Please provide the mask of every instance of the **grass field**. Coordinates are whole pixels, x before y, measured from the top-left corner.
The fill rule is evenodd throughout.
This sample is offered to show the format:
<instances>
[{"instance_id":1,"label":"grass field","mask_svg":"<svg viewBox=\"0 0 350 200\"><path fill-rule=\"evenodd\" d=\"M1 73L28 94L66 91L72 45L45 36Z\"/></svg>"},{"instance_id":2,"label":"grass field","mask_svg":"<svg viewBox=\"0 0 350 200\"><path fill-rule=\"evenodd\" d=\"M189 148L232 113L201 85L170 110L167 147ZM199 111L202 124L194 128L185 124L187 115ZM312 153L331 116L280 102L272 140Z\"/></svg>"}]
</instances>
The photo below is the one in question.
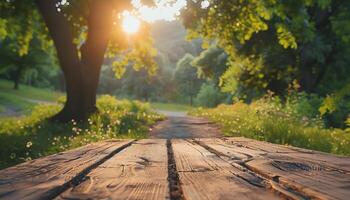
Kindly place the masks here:
<instances>
[{"instance_id":1,"label":"grass field","mask_svg":"<svg viewBox=\"0 0 350 200\"><path fill-rule=\"evenodd\" d=\"M13 83L9 81L4 80L0 80L0 112L5 112L8 110L15 112L24 112L30 109L35 105L41 102L55 102L58 97L62 95L62 93L56 92L46 89L40 89L24 85L20 85L19 90L13 90Z\"/></svg>"},{"instance_id":2,"label":"grass field","mask_svg":"<svg viewBox=\"0 0 350 200\"><path fill-rule=\"evenodd\" d=\"M157 110L174 111L180 111L182 112L189 111L194 108L188 105L179 104L167 103L160 103L154 102L149 104L152 106L150 107Z\"/></svg>"},{"instance_id":3,"label":"grass field","mask_svg":"<svg viewBox=\"0 0 350 200\"><path fill-rule=\"evenodd\" d=\"M210 109L197 109L190 112L190 115L206 118L220 126L225 136L240 136L280 144L289 145L326 152L344 155L350 155L350 128L345 129L325 128L323 122L320 118L308 118L300 115L293 110L288 110L286 106L274 99L270 99L264 98L249 104L238 102L231 105L220 105L216 108Z\"/></svg>"},{"instance_id":4,"label":"grass field","mask_svg":"<svg viewBox=\"0 0 350 200\"><path fill-rule=\"evenodd\" d=\"M51 122L46 119L58 112L63 106L59 104L51 105L38 105L33 108L31 112L21 117L5 117L0 119L0 169L29 160L74 148L98 141L117 138L130 138L139 139L148 137L149 127L154 124L159 120L163 119L163 116L156 113L150 108L149 104L142 103L138 101L122 100L118 100L114 97L106 95L98 97L97 106L100 112L93 115L85 122L77 122L73 121L65 124Z\"/></svg>"}]
</instances>

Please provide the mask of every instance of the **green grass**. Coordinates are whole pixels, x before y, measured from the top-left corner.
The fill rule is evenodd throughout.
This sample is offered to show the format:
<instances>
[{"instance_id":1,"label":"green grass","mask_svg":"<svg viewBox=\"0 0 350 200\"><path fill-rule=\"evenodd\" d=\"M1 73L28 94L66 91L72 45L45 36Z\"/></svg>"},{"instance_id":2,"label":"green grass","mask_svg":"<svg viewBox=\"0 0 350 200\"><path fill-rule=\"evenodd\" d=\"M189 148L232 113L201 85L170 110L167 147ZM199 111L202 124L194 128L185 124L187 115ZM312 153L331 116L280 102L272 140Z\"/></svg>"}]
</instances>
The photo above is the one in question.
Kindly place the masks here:
<instances>
[{"instance_id":1,"label":"green grass","mask_svg":"<svg viewBox=\"0 0 350 200\"><path fill-rule=\"evenodd\" d=\"M150 104L152 108L157 110L172 111L177 111L186 112L194 108L188 105L180 104L167 103L163 103L153 102L154 103L150 103Z\"/></svg>"},{"instance_id":2,"label":"green grass","mask_svg":"<svg viewBox=\"0 0 350 200\"><path fill-rule=\"evenodd\" d=\"M28 110L33 107L36 103L29 101L18 96L10 93L1 93L0 96L0 105L3 111L4 111L8 108L14 111L24 111Z\"/></svg>"},{"instance_id":3,"label":"green grass","mask_svg":"<svg viewBox=\"0 0 350 200\"><path fill-rule=\"evenodd\" d=\"M46 101L51 102L55 101L58 97L62 95L62 93L51 91L53 90L36 88L30 86L22 85L20 85L18 90L14 90L13 87L13 83L9 81L5 80L0 80L0 90L4 93L11 94L18 97L27 99L31 99L41 101Z\"/></svg>"},{"instance_id":4,"label":"green grass","mask_svg":"<svg viewBox=\"0 0 350 200\"><path fill-rule=\"evenodd\" d=\"M261 99L250 104L239 102L232 105L221 105L213 109L198 109L190 112L190 115L205 117L221 126L223 133L227 136L241 136L275 143L288 145L344 155L350 155L350 130L334 129L328 129L324 128L322 120L318 118L309 118L305 116L301 116L293 111L289 111L282 103L269 99Z\"/></svg>"},{"instance_id":5,"label":"green grass","mask_svg":"<svg viewBox=\"0 0 350 200\"><path fill-rule=\"evenodd\" d=\"M62 95L62 93L52 91L52 90L36 88L24 85L20 85L19 90L13 90L13 83L9 81L4 80L0 80L0 112L7 111L5 110L10 109L16 112L24 112L29 110L39 102L55 102L58 97Z\"/></svg>"},{"instance_id":6,"label":"green grass","mask_svg":"<svg viewBox=\"0 0 350 200\"><path fill-rule=\"evenodd\" d=\"M97 105L99 109L99 113L91 116L87 122L82 122L78 123L73 121L67 124L63 124L50 122L46 119L56 113L61 109L61 105L36 105L30 115L19 118L4 118L0 119L0 169L20 163L28 160L78 147L90 143L108 139L119 138L133 138L138 139L148 137L149 127L164 117L152 111L148 104L141 103L137 101L118 100L110 96L101 96L98 100Z\"/></svg>"}]
</instances>

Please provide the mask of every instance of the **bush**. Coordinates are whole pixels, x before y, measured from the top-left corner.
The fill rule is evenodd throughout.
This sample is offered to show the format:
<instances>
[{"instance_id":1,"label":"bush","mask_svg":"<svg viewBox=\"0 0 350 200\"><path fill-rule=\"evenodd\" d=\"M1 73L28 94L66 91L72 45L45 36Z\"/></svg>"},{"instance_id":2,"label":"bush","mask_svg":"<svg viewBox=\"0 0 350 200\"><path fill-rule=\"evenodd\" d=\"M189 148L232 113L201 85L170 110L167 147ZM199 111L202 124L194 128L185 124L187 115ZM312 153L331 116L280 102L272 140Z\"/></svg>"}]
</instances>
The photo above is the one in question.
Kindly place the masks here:
<instances>
[{"instance_id":1,"label":"bush","mask_svg":"<svg viewBox=\"0 0 350 200\"><path fill-rule=\"evenodd\" d=\"M195 99L195 104L199 106L207 107L211 108L216 106L223 101L224 97L224 94L220 92L219 88L214 85L216 84L208 82L210 83L203 83Z\"/></svg>"},{"instance_id":2,"label":"bush","mask_svg":"<svg viewBox=\"0 0 350 200\"><path fill-rule=\"evenodd\" d=\"M344 122L348 116L348 115L350 111L350 84L346 84L343 88L330 95L328 95L324 99L321 106L320 106L319 110L322 116L324 117L326 125L330 127L334 127L343 128L347 126Z\"/></svg>"},{"instance_id":3,"label":"bush","mask_svg":"<svg viewBox=\"0 0 350 200\"><path fill-rule=\"evenodd\" d=\"M293 94L287 98L285 106L285 109L289 112L293 112L293 114L298 116L298 117L319 118L320 118L320 116L319 109L322 103L322 99L316 95L315 94L297 93L298 94Z\"/></svg>"},{"instance_id":4,"label":"bush","mask_svg":"<svg viewBox=\"0 0 350 200\"><path fill-rule=\"evenodd\" d=\"M310 108L302 97L301 102L288 103L286 104L281 103L280 99L276 97L265 97L250 104L238 102L232 105L221 105L213 109L196 109L189 114L206 118L221 125L223 132L226 136L242 136L255 139L281 144L291 145L299 147L345 155L350 155L350 132L339 129L325 129L322 121L319 117L311 118L312 114L308 115L302 109L298 114L292 107Z\"/></svg>"},{"instance_id":5,"label":"bush","mask_svg":"<svg viewBox=\"0 0 350 200\"><path fill-rule=\"evenodd\" d=\"M0 168L6 167L28 160L78 147L89 143L114 138L146 138L150 126L163 117L150 110L149 104L144 104L136 101L118 100L110 96L103 96L98 99L97 104L100 112L90 117L87 122L79 122L72 121L66 124L55 123L45 120L56 113L61 109L61 105L39 105L34 108L30 115L22 118L5 118L0 120Z\"/></svg>"}]
</instances>

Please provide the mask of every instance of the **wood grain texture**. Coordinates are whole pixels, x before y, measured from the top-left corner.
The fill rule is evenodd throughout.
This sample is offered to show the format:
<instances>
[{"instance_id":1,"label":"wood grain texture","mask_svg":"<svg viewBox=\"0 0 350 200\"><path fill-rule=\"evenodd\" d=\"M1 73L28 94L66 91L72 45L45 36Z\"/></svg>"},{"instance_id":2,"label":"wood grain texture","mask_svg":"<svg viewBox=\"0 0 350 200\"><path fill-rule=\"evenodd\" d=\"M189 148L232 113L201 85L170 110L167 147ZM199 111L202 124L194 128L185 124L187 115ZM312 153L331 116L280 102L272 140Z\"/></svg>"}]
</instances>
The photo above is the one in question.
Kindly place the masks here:
<instances>
[{"instance_id":1,"label":"wood grain texture","mask_svg":"<svg viewBox=\"0 0 350 200\"><path fill-rule=\"evenodd\" d=\"M168 174L167 167L167 157L166 140L161 139L153 140L145 139L134 143L129 147L120 152L104 163L87 174L87 179L75 187L71 188L59 196L57 199L146 199L169 199L169 187L167 179Z\"/></svg>"},{"instance_id":2,"label":"wood grain texture","mask_svg":"<svg viewBox=\"0 0 350 200\"><path fill-rule=\"evenodd\" d=\"M350 157L345 157L298 148L274 144L243 138L191 138L187 139L173 139L168 142L163 139L148 139L137 141L123 140L100 142L62 153L38 159L5 169L0 171L0 199L145 199L201 199L317 199L332 199L347 200L350 196Z\"/></svg>"},{"instance_id":3,"label":"wood grain texture","mask_svg":"<svg viewBox=\"0 0 350 200\"><path fill-rule=\"evenodd\" d=\"M258 175L265 177L270 181L270 186L278 190L282 186L286 192L293 192L301 195L306 198L321 199L347 199L350 195L350 158L314 151L262 142L244 138L228 138L224 139L198 139L195 141L216 151L218 155L232 164L240 164Z\"/></svg>"},{"instance_id":4,"label":"wood grain texture","mask_svg":"<svg viewBox=\"0 0 350 200\"><path fill-rule=\"evenodd\" d=\"M236 144L235 143L250 149L261 150L259 151L274 153L284 154L288 154L288 156L306 160L306 161L310 160L323 163L331 167L334 167L346 171L350 174L350 157L346 156L340 156L332 154L306 149L290 146L281 145L265 142L255 140L241 137L236 137L232 138L225 138L228 143Z\"/></svg>"},{"instance_id":5,"label":"wood grain texture","mask_svg":"<svg viewBox=\"0 0 350 200\"><path fill-rule=\"evenodd\" d=\"M176 163L176 167L179 174L181 185L185 199L266 199L279 199L279 197L264 187L264 182L260 178L242 171L232 165L199 145L183 140L172 140L172 144Z\"/></svg>"},{"instance_id":6,"label":"wood grain texture","mask_svg":"<svg viewBox=\"0 0 350 200\"><path fill-rule=\"evenodd\" d=\"M85 170L104 159L114 152L128 145L132 140L114 140L112 141L100 142L62 153L57 154L34 160L12 167L0 171L0 199L43 199L50 198L64 189L69 182L73 180L73 178L80 176Z\"/></svg>"}]
</instances>

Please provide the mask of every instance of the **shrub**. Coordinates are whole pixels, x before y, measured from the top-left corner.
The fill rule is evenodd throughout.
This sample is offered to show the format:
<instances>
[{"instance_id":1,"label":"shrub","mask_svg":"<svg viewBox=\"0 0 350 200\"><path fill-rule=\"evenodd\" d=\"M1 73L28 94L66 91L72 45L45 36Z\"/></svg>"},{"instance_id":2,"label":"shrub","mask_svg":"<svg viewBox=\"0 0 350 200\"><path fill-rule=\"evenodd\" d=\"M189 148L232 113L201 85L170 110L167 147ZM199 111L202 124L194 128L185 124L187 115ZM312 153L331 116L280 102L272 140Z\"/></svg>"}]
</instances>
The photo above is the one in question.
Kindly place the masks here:
<instances>
[{"instance_id":1,"label":"shrub","mask_svg":"<svg viewBox=\"0 0 350 200\"><path fill-rule=\"evenodd\" d=\"M147 137L149 126L163 117L150 110L149 104L144 104L136 101L118 100L110 96L101 96L97 102L99 113L90 117L87 122L79 122L71 121L70 123L64 124L50 122L46 119L56 113L61 109L61 105L39 105L34 108L30 115L20 118L5 118L0 120L0 168L6 167L28 160L42 156L51 154L77 147L93 142L114 138L143 138Z\"/></svg>"},{"instance_id":2,"label":"shrub","mask_svg":"<svg viewBox=\"0 0 350 200\"><path fill-rule=\"evenodd\" d=\"M339 129L324 129L323 122L319 117L312 118L305 113L301 112L295 112L294 107L309 107L308 103L302 102L296 102L291 105L281 103L280 99L276 97L265 97L250 104L239 102L232 105L221 105L213 109L198 109L191 112L190 114L197 116L205 117L212 121L217 123L222 127L223 133L227 136L241 136L281 144L292 145L294 146L339 154L350 155L350 132Z\"/></svg>"},{"instance_id":3,"label":"shrub","mask_svg":"<svg viewBox=\"0 0 350 200\"><path fill-rule=\"evenodd\" d=\"M202 84L202 85L195 99L195 101L196 105L206 107L214 107L218 105L224 98L224 97L223 93L220 92L218 87L216 87L214 83L209 83L211 82L207 83Z\"/></svg>"}]
</instances>

